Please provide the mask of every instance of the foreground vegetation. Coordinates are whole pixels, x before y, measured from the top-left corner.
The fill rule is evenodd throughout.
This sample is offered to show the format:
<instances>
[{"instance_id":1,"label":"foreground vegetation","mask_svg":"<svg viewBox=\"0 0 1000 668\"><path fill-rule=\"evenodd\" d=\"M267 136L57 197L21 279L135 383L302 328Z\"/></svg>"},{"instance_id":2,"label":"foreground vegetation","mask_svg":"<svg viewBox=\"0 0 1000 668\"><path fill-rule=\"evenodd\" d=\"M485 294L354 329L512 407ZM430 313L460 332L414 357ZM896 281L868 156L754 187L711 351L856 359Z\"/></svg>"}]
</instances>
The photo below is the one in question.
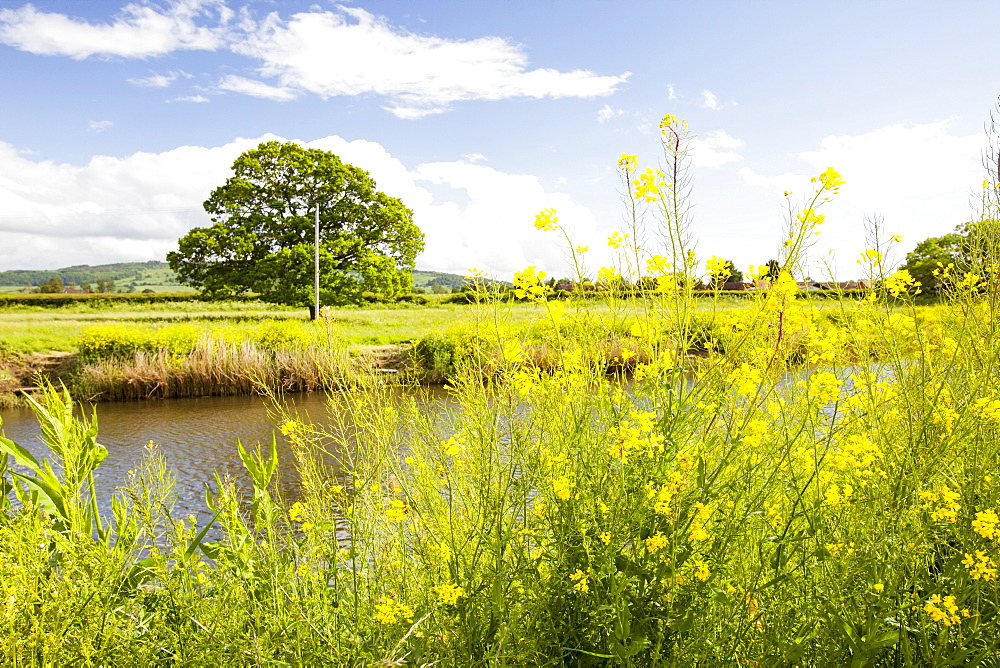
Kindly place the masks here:
<instances>
[{"instance_id":1,"label":"foreground vegetation","mask_svg":"<svg viewBox=\"0 0 1000 668\"><path fill-rule=\"evenodd\" d=\"M815 208L842 183L831 169L819 177L814 198L792 214L782 272L770 289L753 295L738 310L720 299L696 303L682 278L694 269L673 189L684 185L678 174L639 173L634 156L622 156L626 189L662 206L663 251L656 253L632 231L618 266L599 271L626 275L642 264L657 278L657 292L610 299L597 311L591 301L551 302L534 267L519 273L514 284L528 306L474 305L466 324L423 348L448 374L453 407L431 414L420 400L392 401L387 383L362 379L336 397L335 423L321 426L284 413L277 426L294 446L302 500L288 507L277 495L275 448L239 452L254 484L248 491L218 476L205 491L214 524L202 527L171 512L172 480L157 449L123 481L110 518L98 518L91 480L105 454L94 422L75 418L66 396L50 390L36 410L56 462L51 466L3 438L8 467L0 478L14 499L0 512L0 660L6 663L380 665L978 665L995 659L1000 643L1000 506L1000 390L993 371L1000 364L998 239L986 236L967 271L941 271L948 298L935 308L914 307L909 299L918 288L906 274L882 272L877 246L865 255L882 288L861 299L825 300L823 309L797 297L791 274L820 217ZM687 130L675 119L664 120L668 146L679 146ZM560 232L555 212L542 212L539 230ZM161 344L192 350L179 338Z\"/></svg>"}]
</instances>

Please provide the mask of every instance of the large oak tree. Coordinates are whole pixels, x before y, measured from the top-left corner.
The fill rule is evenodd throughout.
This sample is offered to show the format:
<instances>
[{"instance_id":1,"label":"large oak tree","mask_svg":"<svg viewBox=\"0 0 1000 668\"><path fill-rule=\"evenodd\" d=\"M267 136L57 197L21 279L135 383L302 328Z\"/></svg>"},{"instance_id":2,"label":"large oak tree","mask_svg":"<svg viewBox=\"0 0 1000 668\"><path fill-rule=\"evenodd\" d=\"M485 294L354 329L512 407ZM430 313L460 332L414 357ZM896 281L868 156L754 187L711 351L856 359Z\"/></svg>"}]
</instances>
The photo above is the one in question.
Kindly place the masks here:
<instances>
[{"instance_id":1,"label":"large oak tree","mask_svg":"<svg viewBox=\"0 0 1000 668\"><path fill-rule=\"evenodd\" d=\"M193 229L179 241L179 249L167 254L167 260L179 279L213 297L224 297L249 292L257 293L267 302L305 306L313 302L314 219L317 203L320 210L320 296L322 304L341 304L359 301L363 290L391 298L410 289L415 258L423 248L424 235L412 221L412 212L398 199L377 191L375 182L366 171L341 161L334 153L271 140L241 154L233 165L234 175L212 193L203 205L214 225Z\"/></svg>"}]
</instances>

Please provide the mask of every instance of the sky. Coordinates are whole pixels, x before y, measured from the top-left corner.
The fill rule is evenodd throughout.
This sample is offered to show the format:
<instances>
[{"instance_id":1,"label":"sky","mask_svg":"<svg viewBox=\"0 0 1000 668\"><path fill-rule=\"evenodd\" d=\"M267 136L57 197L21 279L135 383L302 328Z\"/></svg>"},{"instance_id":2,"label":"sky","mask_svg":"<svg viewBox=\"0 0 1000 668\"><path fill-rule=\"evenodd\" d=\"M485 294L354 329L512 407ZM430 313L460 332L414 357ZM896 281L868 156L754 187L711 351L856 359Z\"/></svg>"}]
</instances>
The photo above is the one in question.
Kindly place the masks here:
<instances>
[{"instance_id":1,"label":"sky","mask_svg":"<svg viewBox=\"0 0 1000 668\"><path fill-rule=\"evenodd\" d=\"M625 225L618 157L634 153L645 169L663 162L658 122L665 113L685 118L695 134L691 152L692 233L699 258L725 257L743 269L777 256L786 225L788 190L793 205L809 194L809 178L833 166L847 182L824 209L826 220L809 253L811 274L849 280L863 274L855 259L867 246L866 221L879 220L886 235L901 235L890 256L898 262L923 238L945 234L974 215L971 203L982 182L987 123L1000 91L993 27L1000 23L1000 2L730 0L621 2L604 0L375 0L337 3L288 0L86 0L0 1L0 271L125 261L161 260L191 228L211 224L200 204L229 176L235 157L267 140L295 141L331 152L371 173L381 190L404 201L427 238L416 268L465 274L474 267L502 279L528 266L567 276L565 241L532 225L537 211L553 207L592 272L612 261L606 238Z\"/></svg>"}]
</instances>

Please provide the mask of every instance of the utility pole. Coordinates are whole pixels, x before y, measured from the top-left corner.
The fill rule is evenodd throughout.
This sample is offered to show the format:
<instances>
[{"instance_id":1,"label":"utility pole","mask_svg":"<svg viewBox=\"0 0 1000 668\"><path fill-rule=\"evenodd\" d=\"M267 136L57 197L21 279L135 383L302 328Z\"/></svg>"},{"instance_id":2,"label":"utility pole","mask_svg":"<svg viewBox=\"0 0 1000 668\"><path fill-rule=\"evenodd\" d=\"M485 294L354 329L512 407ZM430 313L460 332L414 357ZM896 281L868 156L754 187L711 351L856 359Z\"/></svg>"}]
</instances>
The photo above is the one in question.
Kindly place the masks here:
<instances>
[{"instance_id":1,"label":"utility pole","mask_svg":"<svg viewBox=\"0 0 1000 668\"><path fill-rule=\"evenodd\" d=\"M315 213L314 240L314 302L313 321L319 317L320 309L320 274L319 251L320 237L319 214L320 206L317 198Z\"/></svg>"}]
</instances>

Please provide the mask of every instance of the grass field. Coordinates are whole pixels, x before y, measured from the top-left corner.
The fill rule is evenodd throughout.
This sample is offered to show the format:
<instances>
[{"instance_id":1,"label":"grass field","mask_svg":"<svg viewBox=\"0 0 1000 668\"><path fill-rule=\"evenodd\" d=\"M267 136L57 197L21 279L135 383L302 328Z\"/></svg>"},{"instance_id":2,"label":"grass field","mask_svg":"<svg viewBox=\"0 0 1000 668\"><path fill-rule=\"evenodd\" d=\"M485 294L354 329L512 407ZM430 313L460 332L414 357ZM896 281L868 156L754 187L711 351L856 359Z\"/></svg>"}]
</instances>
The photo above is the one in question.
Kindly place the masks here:
<instances>
[{"instance_id":1,"label":"grass field","mask_svg":"<svg viewBox=\"0 0 1000 668\"><path fill-rule=\"evenodd\" d=\"M265 304L188 302L184 303L150 305L147 309L133 306L107 307L73 306L55 309L16 306L0 309L0 343L17 352L74 351L79 338L89 327L118 323L143 328L158 328L178 323L190 323L207 329L220 323L235 325L267 319L307 321L307 313L302 309ZM393 343L412 340L438 328L446 328L469 312L464 306L438 304L425 307L355 308L332 311L328 320L348 346Z\"/></svg>"}]
</instances>

